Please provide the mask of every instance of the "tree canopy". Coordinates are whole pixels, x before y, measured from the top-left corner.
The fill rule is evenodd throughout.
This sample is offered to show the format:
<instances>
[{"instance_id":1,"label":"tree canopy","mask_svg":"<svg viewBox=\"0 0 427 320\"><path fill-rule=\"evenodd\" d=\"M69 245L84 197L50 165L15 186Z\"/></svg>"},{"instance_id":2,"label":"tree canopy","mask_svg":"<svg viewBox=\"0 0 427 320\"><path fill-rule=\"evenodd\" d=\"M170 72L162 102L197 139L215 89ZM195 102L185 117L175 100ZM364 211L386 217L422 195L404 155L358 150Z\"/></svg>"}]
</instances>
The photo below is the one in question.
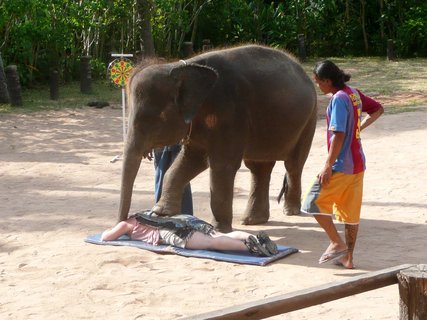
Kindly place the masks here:
<instances>
[{"instance_id":1,"label":"tree canopy","mask_svg":"<svg viewBox=\"0 0 427 320\"><path fill-rule=\"evenodd\" d=\"M79 56L91 55L94 77L103 75L112 52L124 52L142 55L156 55L164 57L180 57L184 41L191 41L196 51L201 50L203 39L209 39L214 47L218 47L243 43L259 43L286 49L297 54L299 34L304 35L308 56L337 56L386 55L387 39L393 39L398 56L403 57L427 56L427 2L423 0L291 0L284 1L269 0L86 0L1 0L0 5L0 51L5 65L12 64L18 65L24 86L37 81L45 82L50 69L56 69L62 72L67 69L76 77Z\"/></svg>"}]
</instances>

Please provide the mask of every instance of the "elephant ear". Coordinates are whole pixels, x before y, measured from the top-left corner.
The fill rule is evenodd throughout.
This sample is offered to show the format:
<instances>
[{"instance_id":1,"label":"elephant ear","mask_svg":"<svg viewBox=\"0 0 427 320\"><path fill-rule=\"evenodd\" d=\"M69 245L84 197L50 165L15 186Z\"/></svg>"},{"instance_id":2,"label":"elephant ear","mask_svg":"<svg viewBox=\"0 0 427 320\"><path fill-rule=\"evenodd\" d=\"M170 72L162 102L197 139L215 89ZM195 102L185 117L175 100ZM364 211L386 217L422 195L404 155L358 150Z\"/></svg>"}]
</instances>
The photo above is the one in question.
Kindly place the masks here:
<instances>
[{"instance_id":1,"label":"elephant ear","mask_svg":"<svg viewBox=\"0 0 427 320\"><path fill-rule=\"evenodd\" d=\"M187 64L182 66L176 67L171 70L170 75L178 82L178 89L176 99L176 103L180 108L184 116L185 123L190 123L194 117L198 110L198 109L212 90L218 78L218 73L213 69L209 67L196 64Z\"/></svg>"}]
</instances>

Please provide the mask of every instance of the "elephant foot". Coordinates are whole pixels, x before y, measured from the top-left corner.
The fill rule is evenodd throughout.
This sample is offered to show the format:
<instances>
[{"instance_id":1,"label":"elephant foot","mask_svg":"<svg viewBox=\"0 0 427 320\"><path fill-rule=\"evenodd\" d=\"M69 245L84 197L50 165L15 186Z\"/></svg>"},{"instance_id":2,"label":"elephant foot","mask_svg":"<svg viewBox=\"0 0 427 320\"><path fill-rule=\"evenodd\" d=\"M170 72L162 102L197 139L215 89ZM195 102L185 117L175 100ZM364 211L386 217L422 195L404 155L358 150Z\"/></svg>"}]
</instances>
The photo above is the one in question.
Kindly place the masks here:
<instances>
[{"instance_id":1,"label":"elephant foot","mask_svg":"<svg viewBox=\"0 0 427 320\"><path fill-rule=\"evenodd\" d=\"M269 221L269 214L264 216L260 216L246 215L242 220L242 224L245 225L254 225L263 224Z\"/></svg>"},{"instance_id":2,"label":"elephant foot","mask_svg":"<svg viewBox=\"0 0 427 320\"><path fill-rule=\"evenodd\" d=\"M300 207L289 207L285 206L283 210L284 215L288 216L299 215L301 214Z\"/></svg>"},{"instance_id":3,"label":"elephant foot","mask_svg":"<svg viewBox=\"0 0 427 320\"><path fill-rule=\"evenodd\" d=\"M223 233L228 233L233 231L232 226L233 225L226 223L221 223L212 221L214 222L210 223L214 226L215 230L216 230Z\"/></svg>"},{"instance_id":4,"label":"elephant foot","mask_svg":"<svg viewBox=\"0 0 427 320\"><path fill-rule=\"evenodd\" d=\"M153 212L159 216L173 216L179 214L178 211L176 211L168 210L168 208L162 205L157 204L153 206L152 211Z\"/></svg>"}]
</instances>

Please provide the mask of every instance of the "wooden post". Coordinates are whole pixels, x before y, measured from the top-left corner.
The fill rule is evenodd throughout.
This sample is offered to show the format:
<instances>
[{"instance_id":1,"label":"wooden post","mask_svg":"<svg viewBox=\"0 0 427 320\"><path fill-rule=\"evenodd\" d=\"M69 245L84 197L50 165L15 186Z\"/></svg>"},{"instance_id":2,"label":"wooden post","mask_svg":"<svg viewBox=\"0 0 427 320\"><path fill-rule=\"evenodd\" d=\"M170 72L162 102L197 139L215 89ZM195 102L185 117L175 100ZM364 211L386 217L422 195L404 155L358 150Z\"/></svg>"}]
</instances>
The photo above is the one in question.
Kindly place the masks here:
<instances>
[{"instance_id":1,"label":"wooden post","mask_svg":"<svg viewBox=\"0 0 427 320\"><path fill-rule=\"evenodd\" d=\"M427 264L420 264L401 271L397 275L399 284L400 304L400 313L399 320L422 320L427 319Z\"/></svg>"},{"instance_id":2,"label":"wooden post","mask_svg":"<svg viewBox=\"0 0 427 320\"><path fill-rule=\"evenodd\" d=\"M7 87L6 80L6 76L4 70L3 61L0 52L0 104L8 104L10 101L10 99Z\"/></svg>"},{"instance_id":3,"label":"wooden post","mask_svg":"<svg viewBox=\"0 0 427 320\"><path fill-rule=\"evenodd\" d=\"M202 42L202 51L204 52L209 50L212 49L212 46L210 42L210 39L204 39Z\"/></svg>"},{"instance_id":4,"label":"wooden post","mask_svg":"<svg viewBox=\"0 0 427 320\"><path fill-rule=\"evenodd\" d=\"M358 276L295 292L268 298L261 300L214 311L185 318L185 320L206 319L219 319L223 320L246 319L262 319L289 312L309 307L371 290L380 288L397 283L397 274L402 270L412 267L414 265L407 264L368 273Z\"/></svg>"},{"instance_id":5,"label":"wooden post","mask_svg":"<svg viewBox=\"0 0 427 320\"><path fill-rule=\"evenodd\" d=\"M59 96L59 74L57 70L52 70L50 74L49 85L50 83L50 98L53 100L58 100Z\"/></svg>"},{"instance_id":6,"label":"wooden post","mask_svg":"<svg viewBox=\"0 0 427 320\"><path fill-rule=\"evenodd\" d=\"M184 42L183 45L183 57L186 58L190 57L194 55L193 47L193 43L191 42Z\"/></svg>"},{"instance_id":7,"label":"wooden post","mask_svg":"<svg viewBox=\"0 0 427 320\"><path fill-rule=\"evenodd\" d=\"M17 66L15 65L10 65L5 68L5 72L7 84L8 92L9 92L10 102L12 106L21 106L23 105L22 100L22 91L18 73Z\"/></svg>"},{"instance_id":8,"label":"wooden post","mask_svg":"<svg viewBox=\"0 0 427 320\"><path fill-rule=\"evenodd\" d=\"M304 34L300 34L298 35L299 51L299 58L303 63L306 59L306 51L305 42L305 38Z\"/></svg>"},{"instance_id":9,"label":"wooden post","mask_svg":"<svg viewBox=\"0 0 427 320\"><path fill-rule=\"evenodd\" d=\"M392 39L388 39L387 44L387 59L391 61L395 60L396 58L394 47L394 41Z\"/></svg>"}]
</instances>

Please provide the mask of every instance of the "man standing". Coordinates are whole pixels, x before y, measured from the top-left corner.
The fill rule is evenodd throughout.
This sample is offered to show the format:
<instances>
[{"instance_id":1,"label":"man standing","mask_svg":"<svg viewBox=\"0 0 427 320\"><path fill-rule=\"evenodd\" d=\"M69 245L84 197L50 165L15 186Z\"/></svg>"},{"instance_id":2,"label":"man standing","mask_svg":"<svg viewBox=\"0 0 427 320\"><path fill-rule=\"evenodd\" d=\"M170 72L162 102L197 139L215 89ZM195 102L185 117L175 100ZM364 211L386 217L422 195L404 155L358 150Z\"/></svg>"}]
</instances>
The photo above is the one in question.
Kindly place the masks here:
<instances>
[{"instance_id":1,"label":"man standing","mask_svg":"<svg viewBox=\"0 0 427 320\"><path fill-rule=\"evenodd\" d=\"M326 94L333 94L326 111L327 121L328 155L324 166L321 170L303 202L302 211L313 214L319 224L325 231L330 241L329 246L319 259L320 264L330 261L334 261L346 268L354 268L353 254L359 226L363 189L363 179L365 168L365 160L360 137L360 132L379 118L384 111L382 106L374 100L364 95L360 91L345 84L352 77L345 73L332 62L327 60L318 63L314 70L314 79L321 91ZM337 220L345 223L345 241L342 240L332 219L333 213ZM362 120L362 112L367 112L367 116Z\"/></svg>"}]
</instances>

